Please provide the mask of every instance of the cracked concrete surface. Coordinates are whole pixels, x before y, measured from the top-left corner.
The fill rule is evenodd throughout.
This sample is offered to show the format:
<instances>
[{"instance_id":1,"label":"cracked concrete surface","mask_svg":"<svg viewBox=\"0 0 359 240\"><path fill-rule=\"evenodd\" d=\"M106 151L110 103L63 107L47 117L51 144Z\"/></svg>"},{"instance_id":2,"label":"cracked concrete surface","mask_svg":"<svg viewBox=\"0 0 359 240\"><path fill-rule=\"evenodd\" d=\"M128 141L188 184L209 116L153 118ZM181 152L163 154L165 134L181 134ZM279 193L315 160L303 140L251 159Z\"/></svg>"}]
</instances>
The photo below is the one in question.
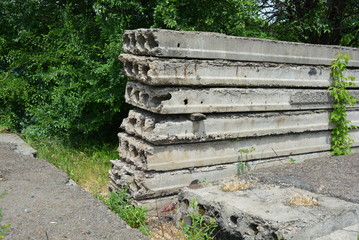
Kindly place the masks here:
<instances>
[{"instance_id":1,"label":"cracked concrete surface","mask_svg":"<svg viewBox=\"0 0 359 240\"><path fill-rule=\"evenodd\" d=\"M129 228L127 224L113 213L102 203L80 187L75 185L64 172L58 169L48 162L44 160L35 158L27 152L35 152L17 136L8 134L0 134L0 193L5 193L4 197L0 199L0 205L4 216L1 224L11 224L10 231L5 239L29 239L46 240L67 239L90 240L107 239L112 240L117 239L121 240L130 239L148 239L137 230Z\"/></svg>"}]
</instances>

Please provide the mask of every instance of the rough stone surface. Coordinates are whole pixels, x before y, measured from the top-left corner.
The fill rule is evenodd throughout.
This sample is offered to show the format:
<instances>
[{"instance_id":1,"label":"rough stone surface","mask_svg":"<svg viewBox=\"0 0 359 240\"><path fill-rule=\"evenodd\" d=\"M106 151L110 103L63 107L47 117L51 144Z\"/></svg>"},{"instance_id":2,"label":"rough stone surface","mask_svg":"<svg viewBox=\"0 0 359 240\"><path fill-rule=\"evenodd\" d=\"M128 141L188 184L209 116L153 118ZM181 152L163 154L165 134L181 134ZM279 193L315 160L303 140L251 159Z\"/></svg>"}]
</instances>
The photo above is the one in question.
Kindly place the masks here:
<instances>
[{"instance_id":1,"label":"rough stone surface","mask_svg":"<svg viewBox=\"0 0 359 240\"><path fill-rule=\"evenodd\" d=\"M223 34L203 32L194 32L178 31L158 29L139 29L125 31L123 38L123 48L125 52L141 55L148 55L165 57L186 58L213 59L221 59L245 61L277 62L282 63L308 64L315 65L331 65L331 61L334 59L337 52L349 53L353 55L353 59L349 62L349 66L359 66L359 50L355 48L336 46L307 44L241 37L228 36Z\"/></svg>"},{"instance_id":2,"label":"rough stone surface","mask_svg":"<svg viewBox=\"0 0 359 240\"><path fill-rule=\"evenodd\" d=\"M165 145L177 143L200 142L221 140L257 136L274 135L292 133L327 130L331 128L329 121L330 112L326 110L304 111L281 112L253 113L208 114L204 115L199 120L193 119L188 115L168 115L154 114L137 108L130 111L127 118L123 120L121 127L128 133L141 138L155 145ZM359 125L359 111L356 109L352 111L348 111L348 119L351 120L353 125Z\"/></svg>"},{"instance_id":3,"label":"rough stone surface","mask_svg":"<svg viewBox=\"0 0 359 240\"><path fill-rule=\"evenodd\" d=\"M129 77L135 80L149 85L160 86L194 86L198 87L203 86L258 87L299 87L322 88L327 88L332 85L329 67L321 66L313 66L286 64L243 62L238 62L222 60L200 60L146 57L127 54L123 54L118 57L123 63L123 71ZM345 76L353 76L359 80L359 69L350 69L345 72Z\"/></svg>"},{"instance_id":4,"label":"rough stone surface","mask_svg":"<svg viewBox=\"0 0 359 240\"><path fill-rule=\"evenodd\" d=\"M359 204L352 203L335 198L319 194L315 194L308 191L296 188L255 183L251 183L250 189L224 193L219 186L206 187L201 189L185 189L179 195L179 199L181 204L180 219L186 212L191 211L188 207L188 202L196 200L205 215L215 217L220 226L239 239L267 240L286 239L300 240L305 239L314 239L331 233L337 230L359 223ZM319 204L308 206L296 205L290 201L295 197L304 197L315 200Z\"/></svg>"},{"instance_id":5,"label":"rough stone surface","mask_svg":"<svg viewBox=\"0 0 359 240\"><path fill-rule=\"evenodd\" d=\"M330 94L328 90L298 89L285 89L273 88L269 89L259 88L199 88L197 89L185 87L155 87L149 86L136 82L128 82L126 88L126 92L125 96L126 102L140 108L153 112L163 114L209 113L232 112L274 111L293 110L303 110L310 109L314 110L323 109L328 109L332 107ZM354 97L359 98L359 90L351 90L350 92Z\"/></svg>"},{"instance_id":6,"label":"rough stone surface","mask_svg":"<svg viewBox=\"0 0 359 240\"><path fill-rule=\"evenodd\" d=\"M326 151L330 150L330 131L319 131L317 132L308 132L297 134L293 134L266 136L258 138L244 138L236 140L227 140L212 142L159 146L153 145L144 141L124 133L119 133L120 143L118 150L121 157L138 168L145 170L165 171L222 164L253 160L260 160L268 158L287 156L292 155ZM355 142L353 146L359 146L359 131L353 131L352 136ZM240 152L239 150L249 151L248 153Z\"/></svg>"},{"instance_id":7,"label":"rough stone surface","mask_svg":"<svg viewBox=\"0 0 359 240\"><path fill-rule=\"evenodd\" d=\"M23 148L11 140L7 143L2 139L10 137L16 139L18 138L13 135L0 135L0 179L0 193L6 192L5 196L0 199L0 206L2 209L3 217L2 224L11 224L11 229L5 239L35 239L39 240L58 239L76 239L80 240L117 239L121 240L130 239L149 239L136 230L130 229L127 225L98 200L78 186L74 185L72 180L63 172L44 160L21 154L28 152L29 147ZM21 146L26 146L23 142Z\"/></svg>"}]
</instances>

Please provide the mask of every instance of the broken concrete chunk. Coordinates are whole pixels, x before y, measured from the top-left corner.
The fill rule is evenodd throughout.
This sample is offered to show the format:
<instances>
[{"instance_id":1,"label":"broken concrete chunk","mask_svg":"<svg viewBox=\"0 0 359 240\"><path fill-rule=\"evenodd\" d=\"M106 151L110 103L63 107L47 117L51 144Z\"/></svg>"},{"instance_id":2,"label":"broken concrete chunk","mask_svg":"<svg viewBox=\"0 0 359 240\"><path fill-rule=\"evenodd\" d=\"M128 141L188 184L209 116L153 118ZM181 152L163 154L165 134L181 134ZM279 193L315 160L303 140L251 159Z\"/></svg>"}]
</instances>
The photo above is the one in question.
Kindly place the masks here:
<instances>
[{"instance_id":1,"label":"broken concrete chunk","mask_svg":"<svg viewBox=\"0 0 359 240\"><path fill-rule=\"evenodd\" d=\"M270 62L321 65L331 65L331 62L335 57L336 52L351 53L354 58L349 62L349 66L359 66L359 50L355 48L336 46L307 44L242 37L238 37L215 33L201 32L178 31L159 29L138 29L136 30L126 30L123 36L123 48L125 52L141 55L146 55L166 57L185 58L214 59L221 59L245 61Z\"/></svg>"},{"instance_id":2,"label":"broken concrete chunk","mask_svg":"<svg viewBox=\"0 0 359 240\"><path fill-rule=\"evenodd\" d=\"M283 89L273 88L269 89L257 88L200 88L196 89L183 87L165 87L161 88L148 86L137 82L128 82L126 88L126 102L140 108L153 112L163 114L178 114L228 112L270 111L318 109L328 109L332 107L331 98L328 90L298 89ZM350 93L357 98L359 97L359 90L351 90Z\"/></svg>"},{"instance_id":3,"label":"broken concrete chunk","mask_svg":"<svg viewBox=\"0 0 359 240\"><path fill-rule=\"evenodd\" d=\"M204 216L209 216L216 219L217 223L235 238L244 239L256 239L261 240L274 239L291 239L295 240L310 239L314 239L328 234L335 231L358 223L359 215L359 205L323 195L316 194L303 190L291 187L282 187L274 185L258 184L256 186L246 190L223 193L218 186L207 187L200 189L185 189L179 195L180 207L178 220L190 210L187 205L190 201L195 200L200 206L203 212ZM306 196L312 199L318 199L318 203L310 206L300 206L287 204L287 200L293 196Z\"/></svg>"},{"instance_id":4,"label":"broken concrete chunk","mask_svg":"<svg viewBox=\"0 0 359 240\"><path fill-rule=\"evenodd\" d=\"M248 62L238 62L222 60L202 60L180 59L174 59L138 56L127 54L123 54L118 57L123 63L123 70L126 75L132 79L149 85L160 86L197 86L195 87L208 86L251 87L299 87L322 88L327 88L332 85L329 67L267 63L262 62L258 63ZM359 69L349 69L345 72L345 76L353 76L359 80Z\"/></svg>"},{"instance_id":5,"label":"broken concrete chunk","mask_svg":"<svg viewBox=\"0 0 359 240\"><path fill-rule=\"evenodd\" d=\"M123 120L121 127L128 133L141 138L155 145L167 145L177 143L200 142L221 140L257 136L274 135L292 133L327 130L331 128L329 121L330 110L303 111L279 112L255 113L240 113L206 114L204 119L201 118L202 114L197 118L192 113L191 118L199 121L191 121L184 115L166 115L156 114L136 108L130 111L127 118ZM354 109L347 112L349 121L350 119L353 125L359 125L359 109Z\"/></svg>"}]
</instances>

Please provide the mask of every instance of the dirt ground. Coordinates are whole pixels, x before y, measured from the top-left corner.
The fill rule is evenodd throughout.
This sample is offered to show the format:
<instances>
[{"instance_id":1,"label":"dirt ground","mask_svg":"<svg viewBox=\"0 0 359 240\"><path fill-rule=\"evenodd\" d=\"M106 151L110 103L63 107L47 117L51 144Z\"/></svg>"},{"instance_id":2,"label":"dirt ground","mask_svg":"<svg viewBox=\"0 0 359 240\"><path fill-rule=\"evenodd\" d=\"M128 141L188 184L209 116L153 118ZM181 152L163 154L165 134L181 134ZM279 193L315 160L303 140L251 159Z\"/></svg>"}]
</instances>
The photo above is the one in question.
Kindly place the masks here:
<instances>
[{"instance_id":1,"label":"dirt ground","mask_svg":"<svg viewBox=\"0 0 359 240\"><path fill-rule=\"evenodd\" d=\"M46 240L55 240L64 239L83 240L116 239L127 240L148 239L137 230L129 228L124 221L108 210L106 206L90 194L74 184L65 173L44 160L35 158L28 154L24 155L21 151L21 144L11 141L7 142L0 138L0 193L4 195L0 200L0 206L4 215L1 224L11 224L10 230L5 239L23 240L27 239Z\"/></svg>"}]
</instances>

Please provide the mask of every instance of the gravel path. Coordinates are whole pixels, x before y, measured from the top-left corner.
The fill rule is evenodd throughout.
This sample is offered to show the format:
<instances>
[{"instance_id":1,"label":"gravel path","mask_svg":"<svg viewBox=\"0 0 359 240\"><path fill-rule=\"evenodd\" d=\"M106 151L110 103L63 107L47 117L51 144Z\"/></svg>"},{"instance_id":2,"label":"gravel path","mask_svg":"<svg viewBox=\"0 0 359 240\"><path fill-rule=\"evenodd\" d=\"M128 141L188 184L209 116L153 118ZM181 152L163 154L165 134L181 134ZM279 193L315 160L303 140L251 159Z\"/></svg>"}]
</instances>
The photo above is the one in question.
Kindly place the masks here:
<instances>
[{"instance_id":1,"label":"gravel path","mask_svg":"<svg viewBox=\"0 0 359 240\"><path fill-rule=\"evenodd\" d=\"M136 230L130 228L103 204L89 193L85 191L80 187L73 184L65 173L44 160L35 158L33 156L34 151L25 144L16 135L6 134L0 134L0 194L6 192L5 196L0 199L0 206L4 215L2 224L8 223L11 224L11 230L5 239L16 239L57 240L61 239L72 240L83 240L117 239L126 240L149 239Z\"/></svg>"}]
</instances>

